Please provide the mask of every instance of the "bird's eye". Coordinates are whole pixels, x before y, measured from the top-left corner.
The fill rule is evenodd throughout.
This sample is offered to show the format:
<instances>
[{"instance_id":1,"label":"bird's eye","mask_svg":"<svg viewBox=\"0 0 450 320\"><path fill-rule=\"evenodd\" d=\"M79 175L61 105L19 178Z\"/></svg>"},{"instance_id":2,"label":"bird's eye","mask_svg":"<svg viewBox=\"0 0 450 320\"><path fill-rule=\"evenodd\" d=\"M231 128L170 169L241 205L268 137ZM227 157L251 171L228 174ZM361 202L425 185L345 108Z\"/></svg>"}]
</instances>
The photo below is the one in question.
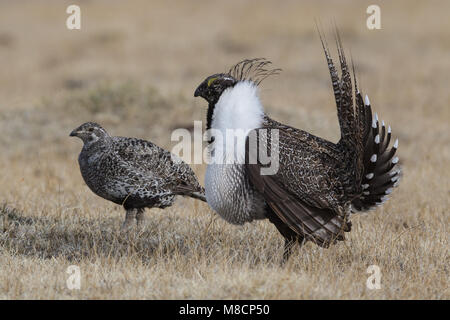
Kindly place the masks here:
<instances>
[{"instance_id":1,"label":"bird's eye","mask_svg":"<svg viewBox=\"0 0 450 320\"><path fill-rule=\"evenodd\" d=\"M89 128L88 130L89 132L93 132L95 130L93 128Z\"/></svg>"},{"instance_id":2,"label":"bird's eye","mask_svg":"<svg viewBox=\"0 0 450 320\"><path fill-rule=\"evenodd\" d=\"M219 78L215 77L210 79L209 78L207 85L209 88L213 82Z\"/></svg>"}]
</instances>

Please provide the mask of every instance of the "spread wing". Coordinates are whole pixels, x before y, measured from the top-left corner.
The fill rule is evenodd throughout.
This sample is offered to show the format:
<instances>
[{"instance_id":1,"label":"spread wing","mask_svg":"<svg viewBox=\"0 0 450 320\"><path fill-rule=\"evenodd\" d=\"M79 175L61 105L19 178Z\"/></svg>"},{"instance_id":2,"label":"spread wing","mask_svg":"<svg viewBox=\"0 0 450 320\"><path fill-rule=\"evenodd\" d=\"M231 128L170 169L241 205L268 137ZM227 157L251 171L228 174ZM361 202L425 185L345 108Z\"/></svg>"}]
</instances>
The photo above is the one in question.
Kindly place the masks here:
<instances>
[{"instance_id":1,"label":"spread wing","mask_svg":"<svg viewBox=\"0 0 450 320\"><path fill-rule=\"evenodd\" d=\"M343 192L342 179L339 179L342 168L341 155L335 144L311 135L306 132L280 124L267 118L266 127L258 130L256 134L259 144L253 148L252 133L247 139L247 161L246 168L251 182L256 189L262 193L268 205L285 224L296 233L323 246L327 246L335 241L344 239L343 232L349 230L349 225L342 214L343 210L340 204L345 196ZM277 173L266 175L261 174L261 169L265 167L259 154L261 148L263 153L278 154L279 167ZM275 150L277 140L279 145L279 150ZM275 129L278 133L278 140L276 136ZM257 159L256 163L251 159Z\"/></svg>"}]
</instances>

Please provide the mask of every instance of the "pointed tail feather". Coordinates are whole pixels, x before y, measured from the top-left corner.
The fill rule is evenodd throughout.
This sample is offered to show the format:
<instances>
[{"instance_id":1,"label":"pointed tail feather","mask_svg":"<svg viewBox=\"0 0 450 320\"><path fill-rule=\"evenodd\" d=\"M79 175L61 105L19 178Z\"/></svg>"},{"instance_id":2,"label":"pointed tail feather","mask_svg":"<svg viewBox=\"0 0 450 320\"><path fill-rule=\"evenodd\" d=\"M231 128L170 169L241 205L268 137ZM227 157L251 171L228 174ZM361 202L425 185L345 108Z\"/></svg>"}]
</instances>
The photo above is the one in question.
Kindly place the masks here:
<instances>
[{"instance_id":1,"label":"pointed tail feather","mask_svg":"<svg viewBox=\"0 0 450 320\"><path fill-rule=\"evenodd\" d=\"M337 109L338 118L341 132L341 139L339 143L347 145L351 148L354 148L357 143L357 139L355 137L355 131L357 128L357 123L355 117L352 88L353 89L350 71L348 66L339 32L336 27L335 36L341 72L341 76L339 79L339 76L330 54L325 38L321 33L319 29L318 31L328 66L331 78Z\"/></svg>"},{"instance_id":2,"label":"pointed tail feather","mask_svg":"<svg viewBox=\"0 0 450 320\"><path fill-rule=\"evenodd\" d=\"M189 195L191 197L195 199L201 200L202 201L207 202L206 199L204 192L193 192L193 193Z\"/></svg>"},{"instance_id":3,"label":"pointed tail feather","mask_svg":"<svg viewBox=\"0 0 450 320\"><path fill-rule=\"evenodd\" d=\"M338 143L354 154L355 160L355 174L354 181L358 195L361 188L363 193L352 201L353 210L366 210L385 202L394 187L398 185L400 174L398 166L398 157L394 157L398 147L398 139L390 149L391 131L390 127L386 130L384 122L380 123L377 113L373 114L368 97L363 98L358 88L353 61L352 66L354 88L353 92L351 75L346 60L339 32L336 27L335 36L341 71L341 79L332 60L325 38L319 29L318 30L331 78L341 132L341 139Z\"/></svg>"},{"instance_id":4,"label":"pointed tail feather","mask_svg":"<svg viewBox=\"0 0 450 320\"><path fill-rule=\"evenodd\" d=\"M398 159L395 155L398 148L398 138L389 149L391 138L391 128L386 129L384 121L380 122L376 113L372 118L372 113L369 99L366 95L364 106L366 115L365 120L361 125L365 132L364 136L363 163L363 173L361 182L362 190L362 194L351 202L354 211L368 210L387 201L393 189L398 185L400 176L400 170L398 167ZM356 101L362 100L361 94L357 93Z\"/></svg>"},{"instance_id":5,"label":"pointed tail feather","mask_svg":"<svg viewBox=\"0 0 450 320\"><path fill-rule=\"evenodd\" d=\"M206 199L205 192L204 188L198 185L197 186L183 185L178 185L174 190L172 190L173 194L179 195L182 196L189 197L200 200L206 202L207 202Z\"/></svg>"}]
</instances>

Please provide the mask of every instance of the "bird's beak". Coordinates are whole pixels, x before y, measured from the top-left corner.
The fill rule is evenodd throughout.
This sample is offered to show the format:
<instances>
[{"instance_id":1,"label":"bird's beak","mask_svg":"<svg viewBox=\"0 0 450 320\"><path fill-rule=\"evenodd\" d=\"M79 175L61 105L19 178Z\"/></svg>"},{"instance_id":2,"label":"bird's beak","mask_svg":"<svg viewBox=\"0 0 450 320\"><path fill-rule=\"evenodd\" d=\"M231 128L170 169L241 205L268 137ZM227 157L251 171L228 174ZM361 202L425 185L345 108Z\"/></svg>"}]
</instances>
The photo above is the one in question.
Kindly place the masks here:
<instances>
[{"instance_id":1,"label":"bird's beak","mask_svg":"<svg viewBox=\"0 0 450 320\"><path fill-rule=\"evenodd\" d=\"M72 137L77 136L78 132L77 129L76 129L72 131L69 136Z\"/></svg>"},{"instance_id":2,"label":"bird's beak","mask_svg":"<svg viewBox=\"0 0 450 320\"><path fill-rule=\"evenodd\" d=\"M198 86L194 93L194 97L196 97L201 96L202 90L201 91L201 86L202 85Z\"/></svg>"}]
</instances>

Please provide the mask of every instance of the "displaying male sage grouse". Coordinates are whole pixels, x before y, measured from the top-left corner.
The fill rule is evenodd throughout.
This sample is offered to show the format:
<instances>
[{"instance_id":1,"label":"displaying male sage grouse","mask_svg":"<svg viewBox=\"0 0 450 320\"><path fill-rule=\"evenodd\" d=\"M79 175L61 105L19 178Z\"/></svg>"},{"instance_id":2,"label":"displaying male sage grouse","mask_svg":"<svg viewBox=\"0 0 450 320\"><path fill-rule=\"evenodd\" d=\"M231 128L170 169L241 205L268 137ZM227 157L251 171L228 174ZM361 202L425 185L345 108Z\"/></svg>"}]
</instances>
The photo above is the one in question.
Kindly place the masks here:
<instances>
[{"instance_id":1,"label":"displaying male sage grouse","mask_svg":"<svg viewBox=\"0 0 450 320\"><path fill-rule=\"evenodd\" d=\"M336 103L341 135L339 142L334 143L273 120L265 114L258 96L258 86L264 78L280 70L268 68L271 63L264 59L243 60L225 73L215 74L206 78L196 90L194 96L201 96L209 103L207 115L207 127L222 133L220 141L214 137L210 141L211 164L208 165L205 180L206 197L208 204L228 222L239 225L258 219L268 218L285 238L284 262L290 256L292 244L296 242L312 241L323 247L345 239L343 233L351 230L350 213L367 210L384 203L398 182L400 170L397 166L398 158L394 156L398 146L398 139L390 149L391 128L386 129L384 122L379 122L377 115L373 116L368 97L363 100L362 95L358 89L353 69L354 95L351 75L348 67L339 35L335 34L341 70L340 78L333 63L327 46L321 35L321 40L330 73ZM259 154L249 142L250 133L259 133L259 149L265 147L267 155L271 153L271 136L275 134L274 128L278 134L278 169L276 173L263 175L261 169L265 167L260 159L251 163L248 156ZM226 129L242 129L246 143L223 143ZM230 163L223 160L232 156L236 162ZM231 151L223 149L231 145L237 148Z\"/></svg>"},{"instance_id":2,"label":"displaying male sage grouse","mask_svg":"<svg viewBox=\"0 0 450 320\"><path fill-rule=\"evenodd\" d=\"M204 190L199 184L195 175L191 168L174 155L150 142L141 139L121 137L111 137L98 123L86 122L71 132L70 136L78 137L83 141L84 145L78 159L82 176L90 189L96 194L101 197L123 206L126 211L126 217L122 229L128 228L136 220L138 225L143 219L145 208L165 208L173 204L175 196L179 195L191 197L205 201Z\"/></svg>"}]
</instances>

